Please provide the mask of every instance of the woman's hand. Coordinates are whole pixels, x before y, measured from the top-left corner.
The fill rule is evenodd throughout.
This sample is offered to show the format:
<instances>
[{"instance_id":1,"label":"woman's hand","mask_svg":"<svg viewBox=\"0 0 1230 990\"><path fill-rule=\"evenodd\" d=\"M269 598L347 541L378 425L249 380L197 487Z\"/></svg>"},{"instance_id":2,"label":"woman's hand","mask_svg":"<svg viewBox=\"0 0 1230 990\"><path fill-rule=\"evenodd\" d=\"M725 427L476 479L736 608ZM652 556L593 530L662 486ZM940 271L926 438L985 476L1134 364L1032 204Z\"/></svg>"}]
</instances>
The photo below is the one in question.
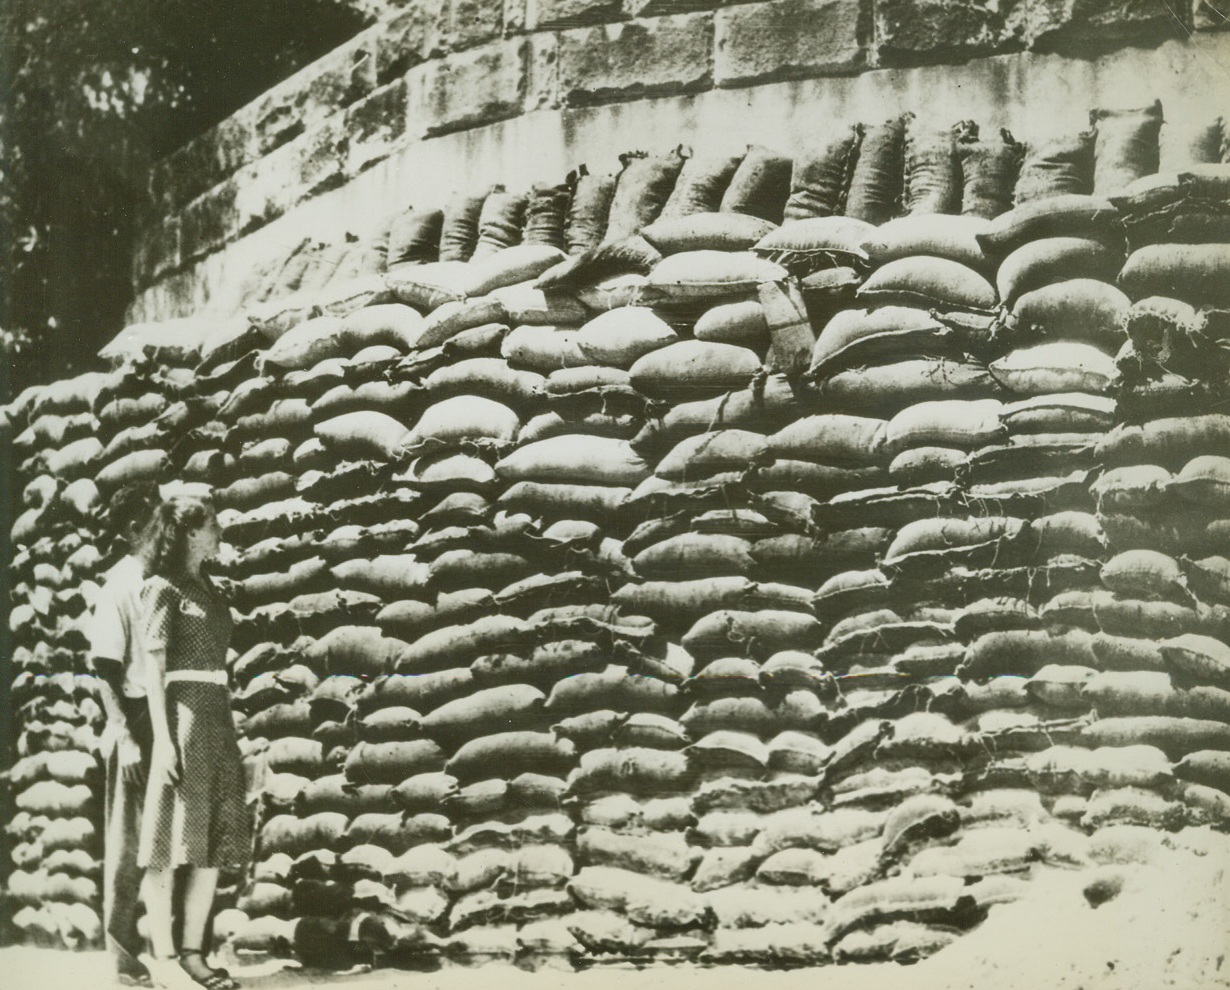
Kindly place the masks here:
<instances>
[{"instance_id":1,"label":"woman's hand","mask_svg":"<svg viewBox=\"0 0 1230 990\"><path fill-rule=\"evenodd\" d=\"M173 742L169 739L163 740L155 739L152 752L150 771L150 780L156 782L165 782L174 787L179 787L181 780L180 763L178 751Z\"/></svg>"}]
</instances>

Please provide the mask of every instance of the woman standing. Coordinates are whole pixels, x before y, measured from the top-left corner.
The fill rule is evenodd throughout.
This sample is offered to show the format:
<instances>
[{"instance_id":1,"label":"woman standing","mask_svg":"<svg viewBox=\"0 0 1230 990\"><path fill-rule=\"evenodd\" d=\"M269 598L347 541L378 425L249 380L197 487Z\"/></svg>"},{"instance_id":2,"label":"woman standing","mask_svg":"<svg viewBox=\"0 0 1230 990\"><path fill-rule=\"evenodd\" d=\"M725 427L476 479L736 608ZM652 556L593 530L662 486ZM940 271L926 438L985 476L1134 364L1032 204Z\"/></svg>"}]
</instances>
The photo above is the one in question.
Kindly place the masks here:
<instances>
[{"instance_id":1,"label":"woman standing","mask_svg":"<svg viewBox=\"0 0 1230 990\"><path fill-rule=\"evenodd\" d=\"M223 971L211 969L204 959L203 945L220 869L242 869L250 853L252 826L245 802L244 774L231 712L225 661L231 633L230 611L201 567L219 551L220 530L212 504L205 499L181 496L164 502L156 516L150 575L142 589L147 686L153 733L153 745L138 860L145 869L144 895L153 957L148 963L154 981L173 990L191 980L209 990L230 990L238 985ZM187 867L181 905L174 905L175 870ZM172 917L181 914L182 942L177 953L173 937Z\"/></svg>"}]
</instances>

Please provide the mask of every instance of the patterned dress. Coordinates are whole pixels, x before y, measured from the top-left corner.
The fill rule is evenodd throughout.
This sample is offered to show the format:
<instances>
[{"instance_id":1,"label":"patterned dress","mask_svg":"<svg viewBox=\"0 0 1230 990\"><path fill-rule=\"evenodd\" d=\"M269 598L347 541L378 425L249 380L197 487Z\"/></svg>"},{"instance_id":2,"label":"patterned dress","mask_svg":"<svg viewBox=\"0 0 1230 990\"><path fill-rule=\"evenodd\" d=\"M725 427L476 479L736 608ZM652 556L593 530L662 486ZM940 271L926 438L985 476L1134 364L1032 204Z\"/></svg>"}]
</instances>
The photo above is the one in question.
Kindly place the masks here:
<instances>
[{"instance_id":1,"label":"patterned dress","mask_svg":"<svg viewBox=\"0 0 1230 990\"><path fill-rule=\"evenodd\" d=\"M170 734L176 741L181 779L178 786L151 779L147 790L139 850L140 866L158 870L182 866L243 869L251 853L252 819L246 806L244 773L231 711L229 690L224 684L171 680L165 685ZM179 584L154 576L145 583L142 593L144 612L144 641L147 648L164 647L167 670L218 671L224 668L232 625L229 611L221 598L192 584Z\"/></svg>"}]
</instances>

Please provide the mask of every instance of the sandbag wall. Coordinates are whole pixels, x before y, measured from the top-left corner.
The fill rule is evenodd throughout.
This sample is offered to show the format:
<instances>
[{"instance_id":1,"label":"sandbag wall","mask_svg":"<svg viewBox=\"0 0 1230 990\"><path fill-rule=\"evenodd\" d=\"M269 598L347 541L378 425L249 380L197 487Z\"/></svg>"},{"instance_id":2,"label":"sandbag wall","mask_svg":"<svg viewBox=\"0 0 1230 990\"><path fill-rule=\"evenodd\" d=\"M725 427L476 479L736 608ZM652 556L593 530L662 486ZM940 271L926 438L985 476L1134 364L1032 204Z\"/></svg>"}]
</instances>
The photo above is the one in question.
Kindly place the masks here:
<instances>
[{"instance_id":1,"label":"sandbag wall","mask_svg":"<svg viewBox=\"0 0 1230 990\"><path fill-rule=\"evenodd\" d=\"M39 943L80 947L100 944L103 773L98 752L104 717L88 662L88 609L116 554L98 522L106 500L129 475L164 471L168 460L159 443L175 426L161 418L177 393L194 377L188 368L130 366L110 373L93 372L24 393L8 408L9 436L23 505L12 530L11 594L4 676L10 679L16 749L5 775L6 805L14 813L4 824L9 851L5 899L10 923L23 938Z\"/></svg>"},{"instance_id":2,"label":"sandbag wall","mask_svg":"<svg viewBox=\"0 0 1230 990\"><path fill-rule=\"evenodd\" d=\"M210 484L224 512L226 582L237 612L234 700L262 821L252 877L215 929L237 951L296 951L308 962L341 966L378 950L395 963L428 957L789 963L922 958L1024 891L1037 864L1085 868L1146 856L1166 833L1227 821L1228 612L1226 352L1228 181L1220 125L1163 135L1160 107L1096 115L1092 131L1021 146L1009 134L926 127L909 117L842 131L794 161L759 147L738 158L627 155L621 170L519 194L498 190L394 218L383 279L368 273L332 294L276 300L205 341L195 372L149 437L167 458L123 461L123 477L169 476ZM152 333L139 341L147 360L178 351Z\"/></svg>"}]
</instances>

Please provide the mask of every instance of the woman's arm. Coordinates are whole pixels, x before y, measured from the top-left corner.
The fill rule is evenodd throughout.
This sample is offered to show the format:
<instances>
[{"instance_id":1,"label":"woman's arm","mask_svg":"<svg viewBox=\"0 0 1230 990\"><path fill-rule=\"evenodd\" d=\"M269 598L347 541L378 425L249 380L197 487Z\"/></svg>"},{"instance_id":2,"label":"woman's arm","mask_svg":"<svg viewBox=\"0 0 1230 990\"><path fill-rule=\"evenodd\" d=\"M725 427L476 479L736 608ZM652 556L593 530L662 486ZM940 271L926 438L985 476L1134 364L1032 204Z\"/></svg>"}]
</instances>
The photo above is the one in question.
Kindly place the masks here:
<instances>
[{"instance_id":1,"label":"woman's arm","mask_svg":"<svg viewBox=\"0 0 1230 990\"><path fill-rule=\"evenodd\" d=\"M146 675L147 693L153 737L153 749L152 768L165 774L172 783L178 783L178 755L168 716L165 677L174 606L174 592L170 585L159 579L151 579L146 585L143 593L144 613L140 643Z\"/></svg>"}]
</instances>

